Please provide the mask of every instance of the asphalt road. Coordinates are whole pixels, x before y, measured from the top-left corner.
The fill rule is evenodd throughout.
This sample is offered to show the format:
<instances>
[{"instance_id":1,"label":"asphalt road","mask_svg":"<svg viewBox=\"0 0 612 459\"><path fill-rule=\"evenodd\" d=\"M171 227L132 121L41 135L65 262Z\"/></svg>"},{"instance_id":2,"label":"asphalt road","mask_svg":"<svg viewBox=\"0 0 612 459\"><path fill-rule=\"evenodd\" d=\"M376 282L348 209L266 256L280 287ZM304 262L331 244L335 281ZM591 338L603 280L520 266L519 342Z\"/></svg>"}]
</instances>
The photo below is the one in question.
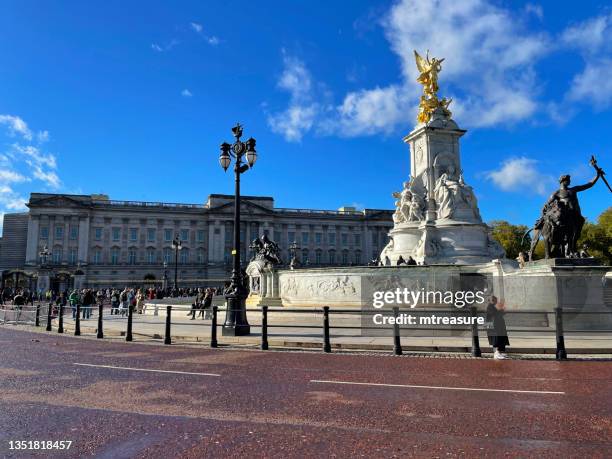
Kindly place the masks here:
<instances>
[{"instance_id":1,"label":"asphalt road","mask_svg":"<svg viewBox=\"0 0 612 459\"><path fill-rule=\"evenodd\" d=\"M28 332L0 327L0 457L198 458L206 457L609 457L612 445L612 363L600 361L542 361L400 357L377 355L350 355L279 351L222 350L116 342ZM10 441L71 440L70 450L10 450Z\"/></svg>"}]
</instances>

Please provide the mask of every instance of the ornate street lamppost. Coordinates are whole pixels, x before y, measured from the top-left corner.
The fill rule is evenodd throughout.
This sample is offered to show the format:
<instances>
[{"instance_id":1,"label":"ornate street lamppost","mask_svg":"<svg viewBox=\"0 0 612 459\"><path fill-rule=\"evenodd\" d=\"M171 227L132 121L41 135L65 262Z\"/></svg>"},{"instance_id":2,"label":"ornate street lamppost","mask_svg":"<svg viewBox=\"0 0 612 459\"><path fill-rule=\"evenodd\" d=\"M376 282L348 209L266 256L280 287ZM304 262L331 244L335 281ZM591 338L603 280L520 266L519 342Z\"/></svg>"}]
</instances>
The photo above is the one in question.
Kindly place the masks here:
<instances>
[{"instance_id":1,"label":"ornate street lamppost","mask_svg":"<svg viewBox=\"0 0 612 459\"><path fill-rule=\"evenodd\" d=\"M45 285L46 290L50 290L51 276L52 271L48 264L48 259L50 252L46 245L39 251L40 262L40 266L41 270L48 270L48 285ZM39 278L40 280L40 275Z\"/></svg>"},{"instance_id":2,"label":"ornate street lamppost","mask_svg":"<svg viewBox=\"0 0 612 459\"><path fill-rule=\"evenodd\" d=\"M168 279L167 272L167 267L168 265L166 260L164 260L163 265L164 270L163 275L163 280L162 289L164 292L164 296L167 289L167 283Z\"/></svg>"},{"instance_id":3,"label":"ornate street lamppost","mask_svg":"<svg viewBox=\"0 0 612 459\"><path fill-rule=\"evenodd\" d=\"M176 295L178 295L178 253L182 248L182 242L180 239L178 233L175 238L172 242L172 248L174 249L175 253L175 263L174 286L174 290Z\"/></svg>"},{"instance_id":4,"label":"ornate street lamppost","mask_svg":"<svg viewBox=\"0 0 612 459\"><path fill-rule=\"evenodd\" d=\"M223 335L240 336L250 334L250 327L247 320L245 301L247 295L246 282L241 273L240 248L240 175L253 167L257 159L257 155L255 150L256 140L251 137L245 142L241 142L242 126L238 123L232 130L235 140L233 146L225 142L220 145L221 152L219 160L221 166L226 172L234 158L235 186L234 219L234 234L232 254L233 258L233 267L230 282L230 286L226 291L226 316L222 331ZM242 164L245 155L247 164Z\"/></svg>"},{"instance_id":5,"label":"ornate street lamppost","mask_svg":"<svg viewBox=\"0 0 612 459\"><path fill-rule=\"evenodd\" d=\"M298 245L296 241L294 241L289 245L290 257L291 255L290 265L290 269L295 269L298 265L299 263L297 259L297 252L299 249Z\"/></svg>"}]
</instances>

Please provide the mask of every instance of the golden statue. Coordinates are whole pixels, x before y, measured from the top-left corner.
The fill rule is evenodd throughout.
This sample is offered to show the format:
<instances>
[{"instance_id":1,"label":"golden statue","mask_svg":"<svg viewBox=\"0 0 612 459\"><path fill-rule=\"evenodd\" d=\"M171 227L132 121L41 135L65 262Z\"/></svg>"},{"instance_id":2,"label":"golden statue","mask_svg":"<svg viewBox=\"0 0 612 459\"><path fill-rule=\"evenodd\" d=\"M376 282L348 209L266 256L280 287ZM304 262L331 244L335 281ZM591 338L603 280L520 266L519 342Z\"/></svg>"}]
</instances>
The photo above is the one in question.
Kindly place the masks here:
<instances>
[{"instance_id":1,"label":"golden statue","mask_svg":"<svg viewBox=\"0 0 612 459\"><path fill-rule=\"evenodd\" d=\"M451 112L447 109L452 100L444 98L440 100L437 96L438 86L438 74L442 68L441 64L445 58L439 59L433 57L429 58L429 51L427 51L425 59L415 50L414 52L417 68L420 74L416 81L423 85L423 94L420 98L419 111L417 118L418 123L426 123L430 121L432 113L439 107L443 109L445 116L451 117Z\"/></svg>"}]
</instances>

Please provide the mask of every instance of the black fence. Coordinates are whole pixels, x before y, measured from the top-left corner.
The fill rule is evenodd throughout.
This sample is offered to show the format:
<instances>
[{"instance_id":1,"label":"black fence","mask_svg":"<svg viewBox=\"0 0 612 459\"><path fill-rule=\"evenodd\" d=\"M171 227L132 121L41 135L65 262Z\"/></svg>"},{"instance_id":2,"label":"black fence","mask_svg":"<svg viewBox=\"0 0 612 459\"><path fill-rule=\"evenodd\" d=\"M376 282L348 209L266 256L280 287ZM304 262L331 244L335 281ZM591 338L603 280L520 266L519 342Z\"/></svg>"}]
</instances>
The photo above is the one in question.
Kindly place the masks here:
<instances>
[{"instance_id":1,"label":"black fence","mask_svg":"<svg viewBox=\"0 0 612 459\"><path fill-rule=\"evenodd\" d=\"M137 314L136 321L133 306L121 312L105 316L103 304L94 305L86 308L81 305L69 306L57 306L50 303L25 306L2 305L0 309L0 324L24 324L37 326L45 326L47 331L53 331L54 325L57 333L64 333L64 317L67 308L71 309L74 322L73 334L77 336L81 335L81 316L85 308L88 317L97 316L96 338L104 339L104 323L111 321L125 321L125 329L124 336L126 341L134 341L134 327L142 324L163 325L164 332L152 335L154 339L163 339L164 344L168 345L172 344L172 337L177 328L185 325L205 327L210 327L210 347L215 348L219 347L218 328L223 326L219 320L219 312L228 310L214 306L207 310L197 309L187 306L166 306L166 315L164 323L157 322L144 315ZM291 329L311 329L322 338L322 351L326 353L332 352L332 331L337 330L375 330L380 331L382 327L370 327L362 325L341 325L342 316L372 314L372 312L359 309L333 309L328 306L320 308L271 308L263 306L259 308L247 308L247 312L252 312L250 320L257 316L261 320L251 323L252 328L260 328L260 348L268 351L270 329L280 328ZM574 334L612 332L608 329L600 328L568 327L563 324L567 321L573 323L578 316L582 319L591 315L595 318L594 323L612 323L612 311L569 311L559 307L551 311L509 311L504 314L511 319L513 315L532 315L544 320L538 332L552 336L554 334L556 359L565 360L568 355L565 345L565 338ZM482 353L480 339L486 330L475 322L468 326L454 327L453 331L469 338L466 346L474 357L480 357ZM384 327L395 355L403 355L403 345L411 338L406 336L407 329L397 323ZM306 314L316 316L319 323L314 325L297 322L293 323L270 323L270 312L277 314ZM402 313L421 315L439 314L441 310L429 310L401 309L394 306L392 313L395 319ZM459 315L475 318L484 317L485 313L473 308L459 311ZM211 322L192 322L197 315ZM411 327L410 330L431 330L423 327ZM597 319L597 316L604 316L605 320ZM190 317L189 321L181 317Z\"/></svg>"}]
</instances>

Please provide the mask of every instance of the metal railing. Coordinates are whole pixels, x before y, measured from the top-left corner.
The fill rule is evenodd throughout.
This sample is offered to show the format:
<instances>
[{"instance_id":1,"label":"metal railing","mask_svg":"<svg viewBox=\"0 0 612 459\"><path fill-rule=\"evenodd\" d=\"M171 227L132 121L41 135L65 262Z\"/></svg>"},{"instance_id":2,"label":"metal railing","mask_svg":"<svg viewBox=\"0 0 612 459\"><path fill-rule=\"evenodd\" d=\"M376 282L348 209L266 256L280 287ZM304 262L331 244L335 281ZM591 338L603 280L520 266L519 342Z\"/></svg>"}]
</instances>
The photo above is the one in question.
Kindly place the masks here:
<instances>
[{"instance_id":1,"label":"metal railing","mask_svg":"<svg viewBox=\"0 0 612 459\"><path fill-rule=\"evenodd\" d=\"M389 342L395 355L403 355L402 340L411 338L401 334L403 330L441 330L429 327L402 327L396 322L385 327L364 326L361 320L365 314L371 314L375 312L358 309L333 309L328 306L317 308L271 308L263 306L259 308L247 308L246 312L259 312L261 321L251 326L261 329L259 347L263 350L269 350L269 331L274 328L319 330L322 341L322 351L326 353L332 352L332 332L342 330L371 330L388 331L391 338ZM568 353L565 344L565 338L575 333L591 333L610 332L610 330L599 329L567 328L564 321L572 321L572 316L581 316L602 315L610 318L612 323L612 311L582 311L568 310L558 307L552 311L548 310L528 311L510 311L505 313L508 318L514 315L542 315L547 318L544 323L552 316L550 321L554 326L531 327L541 333L555 333L555 355L557 360L567 360ZM218 319L219 311L228 310L215 305L207 309L185 306L167 305L164 326L163 341L165 345L171 345L174 328L186 325L210 327L210 348L219 347L218 328L223 326ZM54 320L57 325L57 333L64 333L64 317L66 306L40 303L33 306L19 306L3 305L0 309L0 324L24 324L42 326L46 318L46 331L52 331ZM143 319L134 320L134 307L128 307L124 314L104 315L104 304L92 305L97 315L97 326L95 333L98 339L104 339L104 322L120 320L126 322L125 331L125 340L129 342L134 340L134 325L146 324L163 325L159 322ZM458 331L471 341L465 345L473 357L482 357L480 342L482 329L474 319L470 325L455 326L442 329ZM442 313L473 318L484 317L486 313L474 308L456 311L450 311L415 309L400 309L395 307L391 313L396 320L401 313L408 312L414 315L430 315L434 313ZM319 323L311 324L300 321L289 323L270 323L270 312L277 314L311 314ZM80 303L72 307L74 322L74 336L81 336L81 315L84 308ZM209 319L211 323L184 321L172 313L186 313L192 320L196 318L196 314L201 314L203 319ZM361 324L347 325L335 323L344 316L358 316ZM523 331L528 331L529 327L523 327ZM156 339L163 339L160 333Z\"/></svg>"}]
</instances>

